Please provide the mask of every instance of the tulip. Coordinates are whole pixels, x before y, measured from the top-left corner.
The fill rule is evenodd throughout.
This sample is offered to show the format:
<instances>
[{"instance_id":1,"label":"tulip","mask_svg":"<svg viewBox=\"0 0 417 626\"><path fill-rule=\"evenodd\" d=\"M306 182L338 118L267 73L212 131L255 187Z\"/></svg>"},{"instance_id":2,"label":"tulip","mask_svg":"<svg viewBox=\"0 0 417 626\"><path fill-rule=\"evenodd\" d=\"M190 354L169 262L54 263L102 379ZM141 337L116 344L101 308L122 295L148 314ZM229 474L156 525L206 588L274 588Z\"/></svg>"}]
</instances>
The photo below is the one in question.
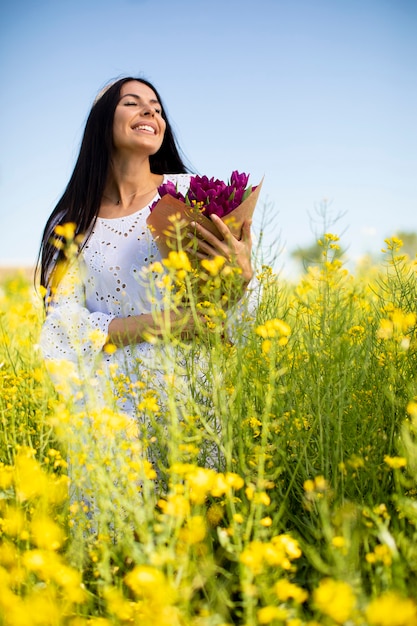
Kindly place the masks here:
<instances>
[{"instance_id":1,"label":"tulip","mask_svg":"<svg viewBox=\"0 0 417 626\"><path fill-rule=\"evenodd\" d=\"M185 197L180 193L172 182L165 183L158 188L158 192L161 197L168 194L190 206L198 206L201 212L207 216L214 214L220 217L224 217L240 205L256 187L248 186L249 175L234 170L231 175L230 180L227 184L223 181L205 176L192 176L190 180L190 185ZM151 211L157 203L156 201L151 207Z\"/></svg>"}]
</instances>

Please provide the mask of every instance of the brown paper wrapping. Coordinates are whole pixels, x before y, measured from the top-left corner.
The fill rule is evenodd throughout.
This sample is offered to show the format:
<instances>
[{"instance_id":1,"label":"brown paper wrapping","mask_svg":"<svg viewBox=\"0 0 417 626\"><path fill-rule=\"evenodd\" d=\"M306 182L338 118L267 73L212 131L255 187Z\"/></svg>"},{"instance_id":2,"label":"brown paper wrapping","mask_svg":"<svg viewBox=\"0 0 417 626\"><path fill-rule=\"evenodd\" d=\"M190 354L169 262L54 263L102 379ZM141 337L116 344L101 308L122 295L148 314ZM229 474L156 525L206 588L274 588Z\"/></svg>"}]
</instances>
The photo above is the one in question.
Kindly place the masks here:
<instances>
[{"instance_id":1,"label":"brown paper wrapping","mask_svg":"<svg viewBox=\"0 0 417 626\"><path fill-rule=\"evenodd\" d=\"M219 238L223 239L215 224L198 210L189 206L166 193L157 203L147 218L147 226L151 231L162 257L166 258L171 250L185 250L193 248L193 242L188 235L191 231L190 222L197 222ZM243 222L252 218L256 205L263 181L263 179L252 193L237 207L231 212L221 219L236 237L240 237Z\"/></svg>"}]
</instances>

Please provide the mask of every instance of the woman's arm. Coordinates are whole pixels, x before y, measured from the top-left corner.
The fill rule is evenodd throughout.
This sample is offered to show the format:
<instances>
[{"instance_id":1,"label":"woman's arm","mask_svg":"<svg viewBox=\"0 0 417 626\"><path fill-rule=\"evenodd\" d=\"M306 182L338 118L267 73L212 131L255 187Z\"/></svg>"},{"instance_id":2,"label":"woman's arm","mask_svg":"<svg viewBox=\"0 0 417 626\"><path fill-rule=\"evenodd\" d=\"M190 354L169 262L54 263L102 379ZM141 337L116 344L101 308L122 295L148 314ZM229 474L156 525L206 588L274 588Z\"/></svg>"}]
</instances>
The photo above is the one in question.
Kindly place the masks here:
<instances>
[{"instance_id":1,"label":"woman's arm","mask_svg":"<svg viewBox=\"0 0 417 626\"><path fill-rule=\"evenodd\" d=\"M148 342L155 338L161 337L166 333L188 337L196 331L196 322L191 314L190 310L184 309L176 311L161 311L156 314L152 313L148 313L121 318L114 318L110 323L108 329L108 342L120 347L143 342Z\"/></svg>"}]
</instances>

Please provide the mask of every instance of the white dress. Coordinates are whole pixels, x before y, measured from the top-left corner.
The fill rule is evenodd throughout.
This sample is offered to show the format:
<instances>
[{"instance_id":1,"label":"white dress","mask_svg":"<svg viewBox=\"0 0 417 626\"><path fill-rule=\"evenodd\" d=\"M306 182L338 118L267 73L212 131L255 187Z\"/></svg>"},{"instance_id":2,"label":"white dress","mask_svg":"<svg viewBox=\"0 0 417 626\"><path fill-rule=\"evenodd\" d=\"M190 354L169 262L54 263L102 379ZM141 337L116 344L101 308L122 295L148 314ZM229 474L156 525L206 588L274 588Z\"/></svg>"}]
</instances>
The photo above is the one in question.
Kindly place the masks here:
<instances>
[{"instance_id":1,"label":"white dress","mask_svg":"<svg viewBox=\"0 0 417 626\"><path fill-rule=\"evenodd\" d=\"M79 258L60 284L41 331L40 344L50 375L58 390L66 395L74 391L69 385L70 378L87 380L103 368L108 372L112 364L131 377L143 363L152 368L154 357L154 347L146 342L119 349L111 355L103 351L111 320L117 317L126 317L150 312L155 303L151 304L149 278L144 270L157 260L161 260L161 255L146 224L150 206L159 198L158 192L148 206L130 215L118 218L98 218L91 235ZM164 183L171 181L177 185L179 191L185 194L189 186L190 174L170 174L164 176Z\"/></svg>"}]
</instances>

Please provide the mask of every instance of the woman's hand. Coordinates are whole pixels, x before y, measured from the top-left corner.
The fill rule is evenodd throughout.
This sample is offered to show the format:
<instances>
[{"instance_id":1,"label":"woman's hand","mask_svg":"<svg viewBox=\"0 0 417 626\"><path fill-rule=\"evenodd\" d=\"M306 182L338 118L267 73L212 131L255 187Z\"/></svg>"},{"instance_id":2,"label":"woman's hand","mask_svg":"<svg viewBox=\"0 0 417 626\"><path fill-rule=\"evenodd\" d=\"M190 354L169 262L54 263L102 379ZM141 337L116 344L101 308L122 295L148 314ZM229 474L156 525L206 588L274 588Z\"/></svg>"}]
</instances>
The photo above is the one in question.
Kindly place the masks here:
<instances>
[{"instance_id":1,"label":"woman's hand","mask_svg":"<svg viewBox=\"0 0 417 626\"><path fill-rule=\"evenodd\" d=\"M227 225L218 216L213 214L211 218L216 227L224 239L220 239L197 222L192 222L191 227L195 229L198 234L196 256L200 259L204 259L208 257L219 256L224 256L229 264L239 267L241 270L243 281L247 285L253 277L253 271L251 259L252 248L251 227L251 221L245 221L242 226L240 238L235 237Z\"/></svg>"}]
</instances>

